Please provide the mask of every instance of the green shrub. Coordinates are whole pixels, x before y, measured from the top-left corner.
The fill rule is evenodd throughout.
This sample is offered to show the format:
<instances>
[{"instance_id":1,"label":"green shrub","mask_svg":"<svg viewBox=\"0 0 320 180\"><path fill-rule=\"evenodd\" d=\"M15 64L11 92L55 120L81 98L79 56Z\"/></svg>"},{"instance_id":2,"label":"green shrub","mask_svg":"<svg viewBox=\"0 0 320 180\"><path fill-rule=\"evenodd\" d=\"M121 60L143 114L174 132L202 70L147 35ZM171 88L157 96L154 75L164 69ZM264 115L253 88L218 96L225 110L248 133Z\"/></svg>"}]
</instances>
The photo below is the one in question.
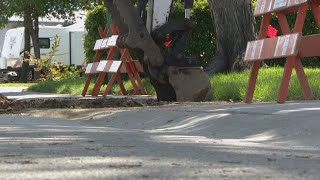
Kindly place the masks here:
<instances>
[{"instance_id":1,"label":"green shrub","mask_svg":"<svg viewBox=\"0 0 320 180\"><path fill-rule=\"evenodd\" d=\"M91 62L94 60L95 52L93 49L96 41L96 40L101 38L100 37L98 30L99 27L105 28L108 27L111 22L106 9L103 5L101 5L96 7L92 10L87 13L87 15L85 23L85 28L87 32L84 38L84 45L85 55L87 62ZM102 54L101 59L105 58L107 54L103 53Z\"/></svg>"},{"instance_id":2,"label":"green shrub","mask_svg":"<svg viewBox=\"0 0 320 180\"><path fill-rule=\"evenodd\" d=\"M196 0L192 12L192 17L191 17L195 24L195 28L193 29L192 34L188 41L186 51L186 56L197 57L199 60L199 65L205 66L210 60L214 54L214 50L216 45L215 41L215 37L213 21L211 17L210 10L207 0ZM170 18L184 18L184 11L183 4L179 1L174 2Z\"/></svg>"},{"instance_id":3,"label":"green shrub","mask_svg":"<svg viewBox=\"0 0 320 180\"><path fill-rule=\"evenodd\" d=\"M60 39L57 35L54 39L53 44L51 48L49 53L42 55L42 59L37 59L32 53L28 52L25 52L29 55L30 59L24 59L24 61L29 62L33 62L34 64L34 68L35 72L39 72L40 77L39 77L38 81L57 81L70 78L76 78L80 77L80 71L74 66L66 66L68 65L62 63L61 61L52 59L56 54L58 52L58 48L60 45Z\"/></svg>"}]
</instances>

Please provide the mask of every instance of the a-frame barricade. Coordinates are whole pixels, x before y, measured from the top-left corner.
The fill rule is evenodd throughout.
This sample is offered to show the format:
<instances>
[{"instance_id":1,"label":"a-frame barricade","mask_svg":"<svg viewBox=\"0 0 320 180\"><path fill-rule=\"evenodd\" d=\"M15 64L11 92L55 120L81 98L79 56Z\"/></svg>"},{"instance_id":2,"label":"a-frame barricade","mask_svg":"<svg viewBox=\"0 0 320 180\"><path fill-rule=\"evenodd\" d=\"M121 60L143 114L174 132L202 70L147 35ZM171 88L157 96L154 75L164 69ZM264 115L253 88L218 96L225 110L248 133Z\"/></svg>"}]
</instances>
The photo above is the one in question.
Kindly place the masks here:
<instances>
[{"instance_id":1,"label":"a-frame barricade","mask_svg":"<svg viewBox=\"0 0 320 180\"><path fill-rule=\"evenodd\" d=\"M277 100L278 103L284 103L288 92L289 83L291 78L293 69L295 69L299 81L302 88L305 99L312 99L313 97L310 87L301 62L302 57L320 56L320 52L317 48L320 43L320 35L302 36L303 26L306 18L307 10L311 8L313 12L316 23L320 30L320 15L319 0L257 0L257 6L254 13L255 16L262 16L262 20L258 40L249 42L247 46L244 62L252 62L252 66L247 89L246 95L244 100L247 104L252 102L261 61L271 59L282 58L286 58L286 62ZM272 17L272 12L277 16L283 35L273 38L267 38L268 27ZM296 22L293 29L290 29L286 14L297 12Z\"/></svg>"},{"instance_id":2,"label":"a-frame barricade","mask_svg":"<svg viewBox=\"0 0 320 180\"><path fill-rule=\"evenodd\" d=\"M103 96L107 96L116 79L123 95L128 94L123 84L121 73L127 73L132 85L135 95L143 94L147 94L147 93L140 77L139 72L143 72L143 69L139 61L133 60L130 54L129 49L118 48L116 44L119 32L118 28L114 25L110 25L110 29L113 35L108 38L101 36L102 39L97 40L95 44L94 50L96 51L96 58L102 52L100 51L107 50L107 60L95 61L87 66L86 70L86 74L88 74L88 79L82 94L84 96L86 95L88 87L90 83L92 78L90 75L96 73L100 73L95 84L92 92L92 96L98 96L101 88L103 84L105 78L108 73L111 73L111 76L104 91ZM120 60L114 60L114 55L117 51L118 49L120 53Z\"/></svg>"}]
</instances>

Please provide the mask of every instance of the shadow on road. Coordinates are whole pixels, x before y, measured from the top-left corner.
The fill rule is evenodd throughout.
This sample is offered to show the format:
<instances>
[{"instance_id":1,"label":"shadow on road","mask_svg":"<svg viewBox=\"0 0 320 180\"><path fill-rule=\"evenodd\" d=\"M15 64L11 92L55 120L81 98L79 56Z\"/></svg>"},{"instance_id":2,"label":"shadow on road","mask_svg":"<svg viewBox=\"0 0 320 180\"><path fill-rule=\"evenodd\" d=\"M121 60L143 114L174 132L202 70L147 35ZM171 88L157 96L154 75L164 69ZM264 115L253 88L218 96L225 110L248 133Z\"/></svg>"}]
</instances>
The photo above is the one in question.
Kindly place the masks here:
<instances>
[{"instance_id":1,"label":"shadow on road","mask_svg":"<svg viewBox=\"0 0 320 180\"><path fill-rule=\"evenodd\" d=\"M4 177L13 177L18 178L27 177L38 178L42 177L84 179L90 178L155 179L192 179L196 178L209 179L216 177L215 179L312 179L319 177L320 161L320 129L320 103L293 103L284 105L270 104L242 105L193 105L165 106L149 108L119 109L100 109L95 112L91 110L79 112L76 118L67 114L68 120L41 117L11 116L0 116L0 173Z\"/></svg>"}]
</instances>

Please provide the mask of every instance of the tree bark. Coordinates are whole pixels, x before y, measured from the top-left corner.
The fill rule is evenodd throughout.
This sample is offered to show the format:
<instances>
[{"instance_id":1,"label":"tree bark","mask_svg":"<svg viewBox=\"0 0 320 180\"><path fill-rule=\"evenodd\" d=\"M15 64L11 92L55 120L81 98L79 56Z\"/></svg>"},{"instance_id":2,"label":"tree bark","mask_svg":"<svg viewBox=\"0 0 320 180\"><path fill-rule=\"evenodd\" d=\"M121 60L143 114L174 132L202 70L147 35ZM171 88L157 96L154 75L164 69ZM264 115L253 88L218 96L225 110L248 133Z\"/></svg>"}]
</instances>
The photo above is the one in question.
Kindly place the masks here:
<instances>
[{"instance_id":1,"label":"tree bark","mask_svg":"<svg viewBox=\"0 0 320 180\"><path fill-rule=\"evenodd\" d=\"M214 20L214 25L216 36L216 53L211 62L210 62L205 70L208 74L214 73L244 70L246 66L243 62L244 53L246 49L247 41L254 40L256 36L255 21L253 14L253 8L250 0L208 0L212 17Z\"/></svg>"},{"instance_id":2,"label":"tree bark","mask_svg":"<svg viewBox=\"0 0 320 180\"><path fill-rule=\"evenodd\" d=\"M30 52L31 48L31 41L29 28L27 28L32 22L31 16L26 6L26 9L24 13L24 28L25 26L24 33L24 59L28 59L30 58L27 52ZM27 83L28 79L29 66L29 62L25 61L23 61L22 66L20 73L20 82L25 83Z\"/></svg>"},{"instance_id":3,"label":"tree bark","mask_svg":"<svg viewBox=\"0 0 320 180\"><path fill-rule=\"evenodd\" d=\"M30 33L33 44L34 51L34 55L36 58L37 59L41 59L40 49L39 40L39 17L35 17L34 19L33 17L33 22L32 22L30 27L29 28ZM35 71L37 70L33 69L34 70L29 73L33 73L33 77L30 77L36 80L40 78L40 71Z\"/></svg>"},{"instance_id":4,"label":"tree bark","mask_svg":"<svg viewBox=\"0 0 320 180\"><path fill-rule=\"evenodd\" d=\"M42 58L41 57L40 53L39 38L39 22L38 17L35 17L33 21L33 23L31 20L31 24L28 26L32 40L33 44L34 52L34 56L38 59Z\"/></svg>"}]
</instances>

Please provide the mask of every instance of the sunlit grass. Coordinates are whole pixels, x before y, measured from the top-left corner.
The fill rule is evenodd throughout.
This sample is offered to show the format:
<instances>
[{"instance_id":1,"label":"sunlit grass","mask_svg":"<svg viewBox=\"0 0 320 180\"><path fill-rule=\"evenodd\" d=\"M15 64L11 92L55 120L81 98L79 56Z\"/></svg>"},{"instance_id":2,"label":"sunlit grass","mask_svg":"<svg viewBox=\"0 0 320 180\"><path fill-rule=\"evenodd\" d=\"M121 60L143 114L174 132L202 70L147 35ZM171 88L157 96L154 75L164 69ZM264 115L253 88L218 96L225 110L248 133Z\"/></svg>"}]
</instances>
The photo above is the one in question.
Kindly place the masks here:
<instances>
[{"instance_id":1,"label":"sunlit grass","mask_svg":"<svg viewBox=\"0 0 320 180\"><path fill-rule=\"evenodd\" d=\"M227 101L238 102L243 100L245 95L249 76L249 70L244 72L238 72L226 74L216 74L210 75L210 81L212 85L211 94L211 101ZM264 68L260 69L255 92L254 95L254 101L264 102L277 100L280 85L283 73L283 68ZM69 79L55 82L53 81L42 82L32 85L28 90L35 91L70 94L81 94L85 83L86 78L82 78L78 79ZM308 79L310 85L314 95L318 99L320 99L320 69L305 69ZM295 72L294 72L291 80L287 100L298 100L303 99L303 96L301 88ZM143 79L143 83L147 90L148 94L156 95L153 87L147 79ZM120 87L116 84L111 88L110 94L120 94ZM132 87L131 82L128 80L123 82L127 91L132 91ZM88 94L91 94L94 84L93 80L90 86ZM103 92L106 86L104 85L101 89L101 93Z\"/></svg>"},{"instance_id":2,"label":"sunlit grass","mask_svg":"<svg viewBox=\"0 0 320 180\"><path fill-rule=\"evenodd\" d=\"M85 85L86 79L84 78L78 78L76 79L67 79L59 81L48 81L40 82L29 87L28 89L29 91L46 92L50 93L69 94L78 95L82 94L83 89ZM155 94L155 92L153 87L147 79L142 79L143 83L149 95L150 94ZM110 91L110 94L117 94L117 95L121 94L119 85L116 82L112 87ZM133 89L130 81L128 80L123 82L126 90L129 92ZM92 80L89 86L87 94L91 94L94 87L95 80ZM100 88L100 93L103 93L106 87L106 83Z\"/></svg>"},{"instance_id":3,"label":"sunlit grass","mask_svg":"<svg viewBox=\"0 0 320 180\"><path fill-rule=\"evenodd\" d=\"M210 79L212 86L212 101L241 101L244 99L248 82L249 76L249 71L245 71L245 72L225 74L211 75ZM283 68L265 68L260 70L258 78L254 95L254 101L273 101L277 100L279 90L283 74ZM320 69L305 69L306 74L311 88L316 98L320 98ZM290 100L296 100L303 99L302 89L296 75L295 71L294 71L291 79L287 99Z\"/></svg>"}]
</instances>

